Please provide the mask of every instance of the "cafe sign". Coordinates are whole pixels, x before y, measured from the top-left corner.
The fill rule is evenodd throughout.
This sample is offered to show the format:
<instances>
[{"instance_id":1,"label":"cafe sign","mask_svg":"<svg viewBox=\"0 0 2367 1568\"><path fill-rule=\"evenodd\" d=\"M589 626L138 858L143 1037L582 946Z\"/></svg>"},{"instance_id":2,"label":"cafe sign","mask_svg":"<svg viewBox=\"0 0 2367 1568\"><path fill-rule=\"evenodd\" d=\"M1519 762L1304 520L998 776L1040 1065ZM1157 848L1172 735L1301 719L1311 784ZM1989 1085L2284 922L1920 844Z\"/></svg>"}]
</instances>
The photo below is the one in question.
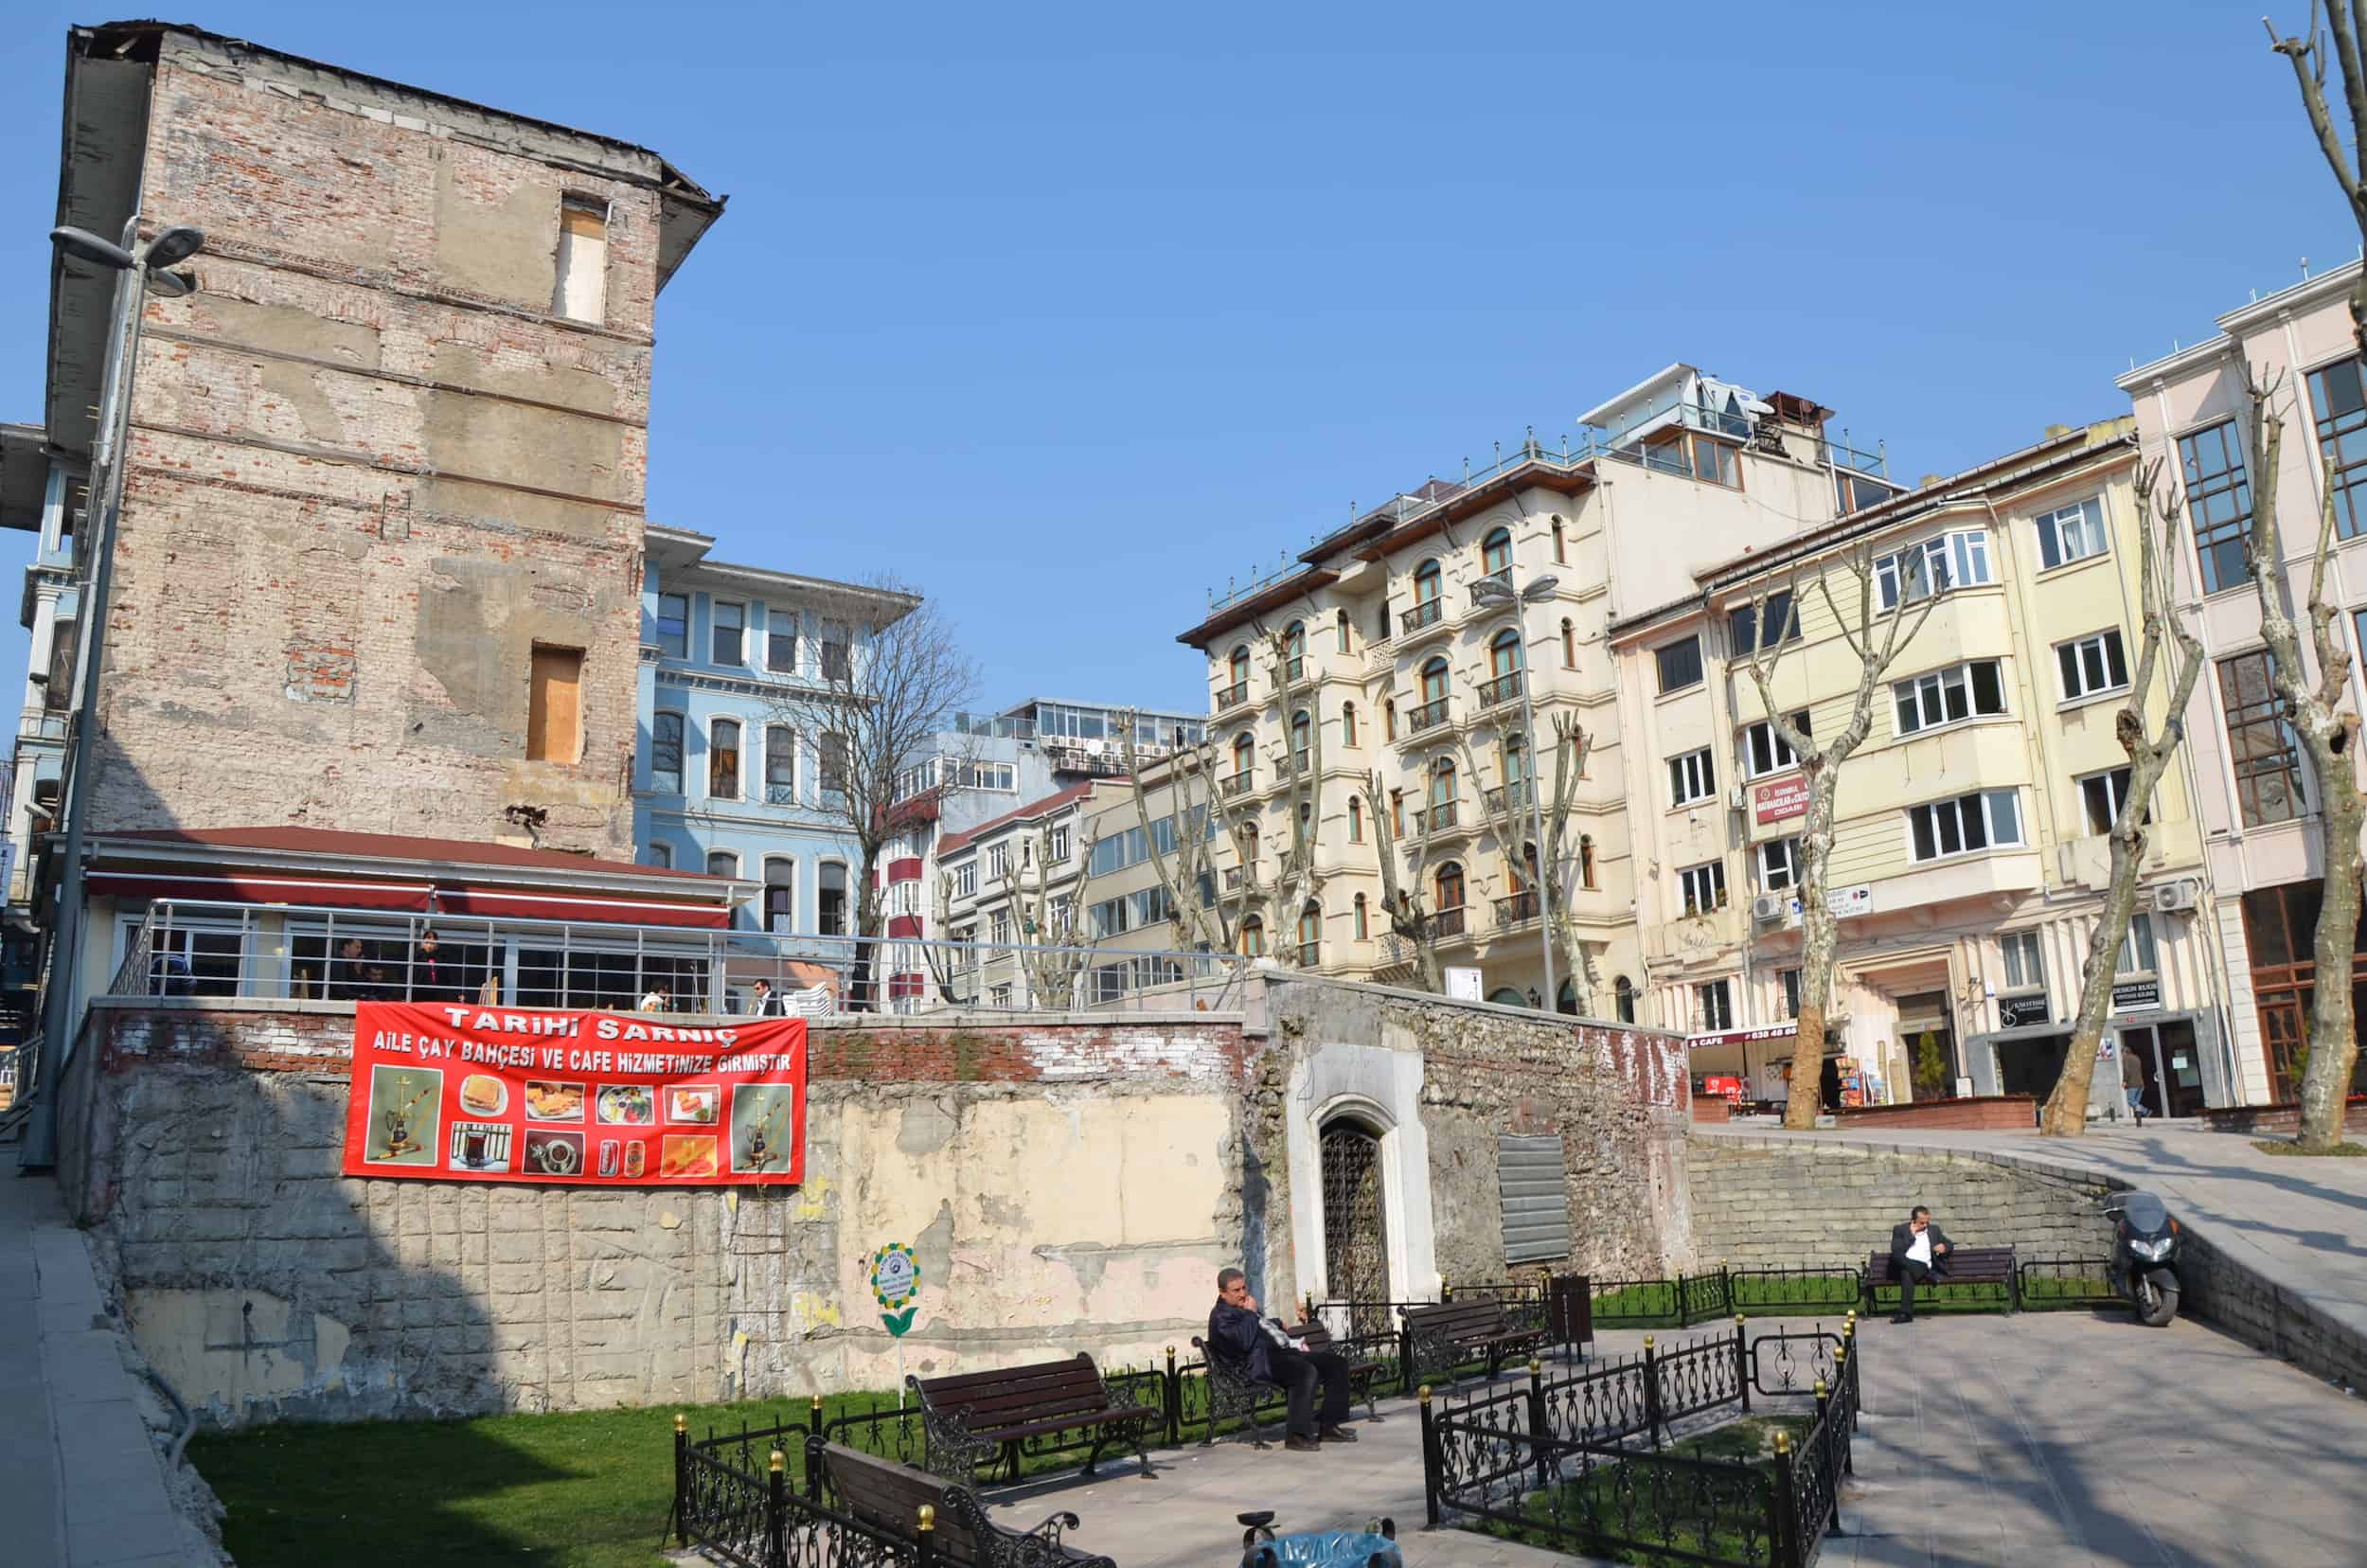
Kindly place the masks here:
<instances>
[{"instance_id":1,"label":"cafe sign","mask_svg":"<svg viewBox=\"0 0 2367 1568\"><path fill-rule=\"evenodd\" d=\"M1804 773L1795 773L1754 786L1753 793L1756 825L1765 826L1805 815L1809 805L1809 785Z\"/></svg>"}]
</instances>

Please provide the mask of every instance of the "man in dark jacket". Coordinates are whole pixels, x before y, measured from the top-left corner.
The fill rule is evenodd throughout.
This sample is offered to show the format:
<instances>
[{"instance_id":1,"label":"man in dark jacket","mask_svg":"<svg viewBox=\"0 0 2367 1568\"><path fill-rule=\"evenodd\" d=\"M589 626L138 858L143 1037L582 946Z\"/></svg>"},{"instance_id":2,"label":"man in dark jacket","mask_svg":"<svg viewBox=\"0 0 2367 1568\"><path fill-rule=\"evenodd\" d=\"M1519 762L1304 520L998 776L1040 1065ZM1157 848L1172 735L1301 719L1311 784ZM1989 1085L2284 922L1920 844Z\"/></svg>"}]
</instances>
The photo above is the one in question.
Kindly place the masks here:
<instances>
[{"instance_id":1,"label":"man in dark jacket","mask_svg":"<svg viewBox=\"0 0 2367 1568\"><path fill-rule=\"evenodd\" d=\"M1918 1205L1913 1208L1907 1222L1895 1226L1890 1250L1894 1273L1901 1290L1901 1309L1891 1321L1896 1324L1912 1323L1915 1287L1946 1273L1946 1261L1952 1245L1942 1231L1931 1222L1928 1208Z\"/></svg>"},{"instance_id":2,"label":"man in dark jacket","mask_svg":"<svg viewBox=\"0 0 2367 1568\"><path fill-rule=\"evenodd\" d=\"M1261 1317L1240 1269L1225 1268L1218 1276L1219 1298L1210 1315L1208 1342L1214 1351L1240 1363L1254 1379L1284 1388L1289 1401L1285 1449L1293 1452L1319 1452L1322 1438L1350 1442L1358 1438L1343 1425L1351 1409L1350 1372L1344 1360L1327 1351L1308 1351L1304 1341L1291 1339L1278 1320ZM1325 1393L1319 1422L1314 1406L1314 1395L1319 1381Z\"/></svg>"}]
</instances>

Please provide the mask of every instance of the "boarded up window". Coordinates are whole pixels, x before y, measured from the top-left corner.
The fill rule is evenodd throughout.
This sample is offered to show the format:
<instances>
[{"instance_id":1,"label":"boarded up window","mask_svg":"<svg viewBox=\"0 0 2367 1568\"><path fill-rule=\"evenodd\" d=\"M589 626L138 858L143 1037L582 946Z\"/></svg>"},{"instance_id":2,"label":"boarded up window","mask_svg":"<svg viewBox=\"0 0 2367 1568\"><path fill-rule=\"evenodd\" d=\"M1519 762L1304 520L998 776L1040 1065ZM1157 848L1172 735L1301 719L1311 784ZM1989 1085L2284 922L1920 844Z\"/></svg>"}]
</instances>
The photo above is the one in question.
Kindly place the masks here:
<instances>
[{"instance_id":1,"label":"boarded up window","mask_svg":"<svg viewBox=\"0 0 2367 1568\"><path fill-rule=\"evenodd\" d=\"M1571 1255L1572 1231L1567 1196L1564 1150L1560 1136L1500 1136L1499 1167L1504 1256L1507 1265L1568 1258Z\"/></svg>"},{"instance_id":2,"label":"boarded up window","mask_svg":"<svg viewBox=\"0 0 2367 1568\"><path fill-rule=\"evenodd\" d=\"M527 758L573 764L581 759L581 701L582 650L534 646L532 652Z\"/></svg>"},{"instance_id":3,"label":"boarded up window","mask_svg":"<svg viewBox=\"0 0 2367 1568\"><path fill-rule=\"evenodd\" d=\"M557 249L553 313L570 319L596 324L604 322L606 204L594 198L572 195L563 198Z\"/></svg>"}]
</instances>

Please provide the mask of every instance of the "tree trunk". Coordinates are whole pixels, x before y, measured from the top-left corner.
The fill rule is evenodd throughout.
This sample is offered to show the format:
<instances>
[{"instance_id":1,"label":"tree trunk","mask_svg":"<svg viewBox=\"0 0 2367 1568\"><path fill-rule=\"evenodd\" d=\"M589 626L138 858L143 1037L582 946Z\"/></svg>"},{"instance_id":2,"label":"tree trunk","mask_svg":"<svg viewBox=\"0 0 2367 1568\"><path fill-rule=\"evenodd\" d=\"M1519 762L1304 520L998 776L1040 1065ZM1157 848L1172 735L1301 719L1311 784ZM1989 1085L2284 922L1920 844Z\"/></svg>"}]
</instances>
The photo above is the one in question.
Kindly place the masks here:
<instances>
[{"instance_id":1,"label":"tree trunk","mask_svg":"<svg viewBox=\"0 0 2367 1568\"><path fill-rule=\"evenodd\" d=\"M2041 1113L2040 1130L2047 1136L2075 1136L2083 1132L2091 1099L2092 1077L2110 1004L2119 951L2134 911L2143 836L2132 846L2116 830L2109 841L2111 877L2105 908L2100 916L2083 970L2082 993L2064 1065ZM2151 789L2139 790L2132 781L2131 796L2140 802L2147 798Z\"/></svg>"},{"instance_id":2,"label":"tree trunk","mask_svg":"<svg viewBox=\"0 0 2367 1568\"><path fill-rule=\"evenodd\" d=\"M2362 798L2347 778L2323 789L2326 869L2315 938L2309 1056L2301 1091L2299 1143L2304 1149L2324 1152L2343 1141L2346 1105L2358 1052L2351 975L2361 894L2359 881ZM2350 765L2346 750L2336 755L2342 767Z\"/></svg>"},{"instance_id":3,"label":"tree trunk","mask_svg":"<svg viewBox=\"0 0 2367 1568\"><path fill-rule=\"evenodd\" d=\"M1821 1110L1821 1086L1832 979L1838 944L1838 919L1826 902L1827 863L1832 845L1837 780L1822 778L1823 765L1807 764L1810 805L1803 836L1804 869L1800 890L1803 935L1801 994L1791 1076L1783 1125L1789 1130L1812 1130Z\"/></svg>"}]
</instances>

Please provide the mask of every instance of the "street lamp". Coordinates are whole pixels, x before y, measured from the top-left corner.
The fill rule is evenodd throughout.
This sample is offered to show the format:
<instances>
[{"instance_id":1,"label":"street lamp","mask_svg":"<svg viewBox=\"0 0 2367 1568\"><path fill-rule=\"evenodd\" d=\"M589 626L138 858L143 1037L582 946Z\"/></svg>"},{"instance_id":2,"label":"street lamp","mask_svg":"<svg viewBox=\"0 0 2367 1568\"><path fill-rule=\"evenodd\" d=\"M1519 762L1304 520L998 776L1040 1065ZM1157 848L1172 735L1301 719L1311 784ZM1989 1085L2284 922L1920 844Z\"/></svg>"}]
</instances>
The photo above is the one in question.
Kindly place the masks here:
<instances>
[{"instance_id":1,"label":"street lamp","mask_svg":"<svg viewBox=\"0 0 2367 1568\"><path fill-rule=\"evenodd\" d=\"M166 297L185 297L199 287L194 274L169 270L203 250L203 231L185 225L168 226L141 243L137 212L126 221L119 243L70 225L52 229L49 240L61 255L116 272L114 298L82 528L76 530L76 552L84 585L77 612L78 638L74 681L67 711L71 726L60 806L62 827L61 879L53 917L33 1098L20 1162L30 1169L49 1168L56 1160L56 1075L66 1054L84 930L83 867L92 736L89 707L103 641L112 575L112 557L126 465L124 458L145 296L151 291Z\"/></svg>"},{"instance_id":2,"label":"street lamp","mask_svg":"<svg viewBox=\"0 0 2367 1568\"><path fill-rule=\"evenodd\" d=\"M1547 846L1542 822L1538 757L1540 751L1535 726L1531 682L1527 678L1525 650L1528 646L1522 608L1550 598L1558 586L1557 577L1549 574L1536 578L1516 593L1507 576L1484 578L1470 586L1475 603L1513 608L1524 652L1521 682L1522 715L1527 758L1525 786L1529 798L1538 856L1533 874L1538 900L1546 1009L1557 1010L1550 909L1550 878L1546 864Z\"/></svg>"}]
</instances>

